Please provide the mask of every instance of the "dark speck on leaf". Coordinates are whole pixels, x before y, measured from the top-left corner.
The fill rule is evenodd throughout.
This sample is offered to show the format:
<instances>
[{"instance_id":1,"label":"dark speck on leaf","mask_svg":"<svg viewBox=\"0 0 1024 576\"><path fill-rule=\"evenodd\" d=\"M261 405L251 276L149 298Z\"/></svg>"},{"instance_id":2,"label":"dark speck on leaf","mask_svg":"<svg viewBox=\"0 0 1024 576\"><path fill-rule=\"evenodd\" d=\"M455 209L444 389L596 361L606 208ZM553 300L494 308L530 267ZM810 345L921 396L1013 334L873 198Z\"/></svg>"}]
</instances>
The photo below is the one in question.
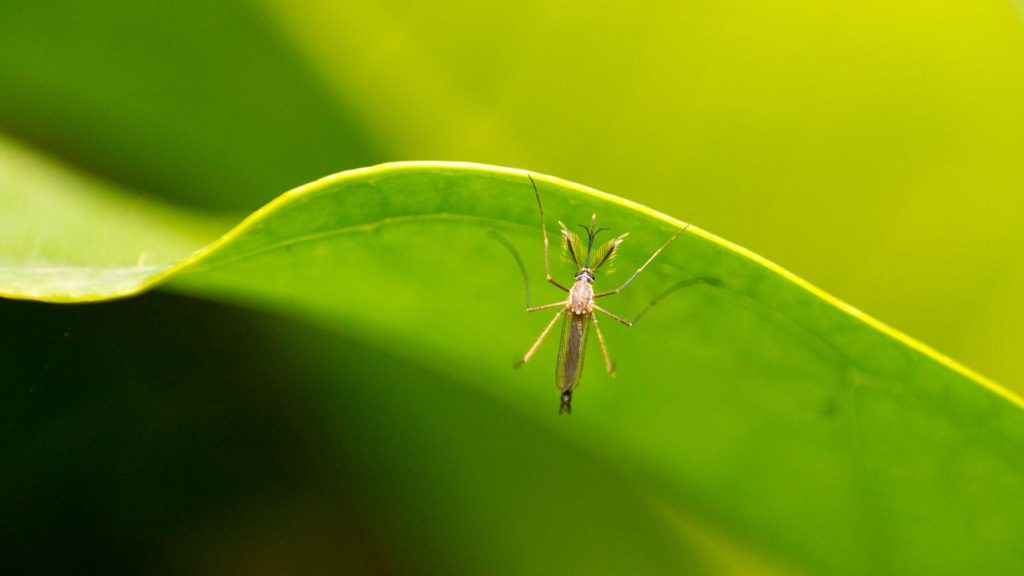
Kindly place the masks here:
<instances>
[{"instance_id":1,"label":"dark speck on leaf","mask_svg":"<svg viewBox=\"0 0 1024 576\"><path fill-rule=\"evenodd\" d=\"M832 398L825 398L820 409L820 413L823 417L830 418L835 417L839 411L839 406L836 400Z\"/></svg>"}]
</instances>

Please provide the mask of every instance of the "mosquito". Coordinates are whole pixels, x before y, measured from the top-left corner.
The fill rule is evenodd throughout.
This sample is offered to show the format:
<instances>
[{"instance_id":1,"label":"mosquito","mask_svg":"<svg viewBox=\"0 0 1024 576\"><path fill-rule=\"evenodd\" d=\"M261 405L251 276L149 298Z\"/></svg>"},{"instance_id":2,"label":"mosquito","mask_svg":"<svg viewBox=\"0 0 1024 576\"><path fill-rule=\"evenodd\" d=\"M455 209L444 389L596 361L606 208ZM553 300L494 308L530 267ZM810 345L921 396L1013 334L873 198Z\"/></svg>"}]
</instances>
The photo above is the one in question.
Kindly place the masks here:
<instances>
[{"instance_id":1,"label":"mosquito","mask_svg":"<svg viewBox=\"0 0 1024 576\"><path fill-rule=\"evenodd\" d=\"M541 197L532 175L528 175L534 191L539 210L544 247L546 281L568 294L567 299L539 306L531 306L529 284L524 264L518 254L507 240L497 237L512 253L522 271L526 288L526 312L532 312L560 308L522 358L514 366L519 367L529 361L558 321L562 318L562 330L556 366L556 386L561 393L559 413L571 414L572 393L580 384L587 341L591 324L595 329L608 373L614 375L614 368L595 311L600 313L628 327L632 326L662 299L682 287L702 282L717 285L719 281L709 278L692 278L676 283L656 297L632 319L626 319L599 306L594 300L620 293L670 244L689 228L689 224L678 230L666 241L618 287L610 290L595 292L593 287L596 277L596 271L615 257L628 233L614 237L595 248L594 243L598 234L609 229L596 227L596 214L592 214L590 226L579 225L586 233L585 251L580 237L559 221L565 251L577 269L573 284L569 287L555 279L550 272L549 243Z\"/></svg>"}]
</instances>

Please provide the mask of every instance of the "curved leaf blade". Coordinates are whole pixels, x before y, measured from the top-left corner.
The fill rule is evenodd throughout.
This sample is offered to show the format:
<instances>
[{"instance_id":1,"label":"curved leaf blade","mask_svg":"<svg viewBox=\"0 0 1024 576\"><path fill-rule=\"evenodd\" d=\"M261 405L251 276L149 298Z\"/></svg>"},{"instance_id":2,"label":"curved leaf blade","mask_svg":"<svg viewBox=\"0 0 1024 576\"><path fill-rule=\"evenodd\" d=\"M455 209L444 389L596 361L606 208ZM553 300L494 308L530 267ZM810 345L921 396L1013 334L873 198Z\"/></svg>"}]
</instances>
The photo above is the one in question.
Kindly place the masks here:
<instances>
[{"instance_id":1,"label":"curved leaf blade","mask_svg":"<svg viewBox=\"0 0 1024 576\"><path fill-rule=\"evenodd\" d=\"M96 266L97 276L86 292L64 292L26 266L22 282L48 286L44 299L84 301L128 295L165 280L167 288L292 313L448 372L566 437L653 481L652 497L670 513L696 515L743 542L816 571L837 574L984 571L1013 572L1024 568L1016 545L1024 532L1024 506L1004 496L1024 489L1024 416L1019 398L918 343L835 300L761 258L692 226L614 304L616 311L638 310L665 286L688 277L714 277L722 286L687 289L663 303L632 331L608 327L609 344L621 370L614 382L590 364L571 424L556 420L549 365L555 351L547 349L522 373L508 367L545 321L523 315L521 285L515 261L490 236L496 229L519 247L540 299L539 272L543 270L536 208L525 172L470 164L421 162L391 164L334 175L286 193L210 245L168 267L124 284L103 275L119 268ZM618 271L597 280L612 287L684 223L621 199L554 178L536 176L553 231L554 220L586 221L591 213L631 239L617 260ZM22 288L2 286L9 295ZM559 292L542 292L555 301Z\"/></svg>"}]
</instances>

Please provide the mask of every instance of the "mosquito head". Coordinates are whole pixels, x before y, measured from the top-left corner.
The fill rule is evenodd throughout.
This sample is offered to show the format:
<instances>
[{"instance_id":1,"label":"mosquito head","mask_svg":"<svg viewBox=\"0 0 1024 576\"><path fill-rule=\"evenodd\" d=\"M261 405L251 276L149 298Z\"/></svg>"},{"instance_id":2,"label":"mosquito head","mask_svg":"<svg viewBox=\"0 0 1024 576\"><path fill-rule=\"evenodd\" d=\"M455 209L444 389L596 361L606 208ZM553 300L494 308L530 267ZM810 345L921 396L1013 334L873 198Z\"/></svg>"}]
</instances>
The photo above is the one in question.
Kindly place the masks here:
<instances>
[{"instance_id":1,"label":"mosquito head","mask_svg":"<svg viewBox=\"0 0 1024 576\"><path fill-rule=\"evenodd\" d=\"M602 231L609 229L607 228L602 228L598 229L596 226L596 214L592 214L591 222L589 227L579 223L579 227L583 228L587 233L588 239L586 261L585 259L584 268L586 269L590 267L590 260L594 242L596 235Z\"/></svg>"},{"instance_id":2,"label":"mosquito head","mask_svg":"<svg viewBox=\"0 0 1024 576\"><path fill-rule=\"evenodd\" d=\"M561 394L561 402L559 410L559 414L571 414L571 407L572 391L566 391Z\"/></svg>"},{"instance_id":3,"label":"mosquito head","mask_svg":"<svg viewBox=\"0 0 1024 576\"><path fill-rule=\"evenodd\" d=\"M576 273L575 278L576 281L584 280L592 284L595 279L593 272L588 268L583 268Z\"/></svg>"}]
</instances>

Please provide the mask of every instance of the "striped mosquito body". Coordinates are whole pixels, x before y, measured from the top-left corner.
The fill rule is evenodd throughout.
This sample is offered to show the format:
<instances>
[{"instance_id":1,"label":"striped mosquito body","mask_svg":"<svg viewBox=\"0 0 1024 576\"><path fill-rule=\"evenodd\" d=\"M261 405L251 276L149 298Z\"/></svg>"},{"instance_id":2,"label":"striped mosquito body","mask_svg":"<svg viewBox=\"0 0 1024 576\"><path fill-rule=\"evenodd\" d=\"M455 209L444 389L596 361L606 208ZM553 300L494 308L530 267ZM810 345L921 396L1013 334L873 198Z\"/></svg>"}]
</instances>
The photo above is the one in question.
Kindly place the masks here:
<instances>
[{"instance_id":1,"label":"striped mosquito body","mask_svg":"<svg viewBox=\"0 0 1024 576\"><path fill-rule=\"evenodd\" d=\"M561 403L560 412L571 412L571 401L572 393L580 383L587 340L593 319L594 294L592 285L593 275L589 270L583 269L577 273L575 282L570 289L562 322L562 331L556 368L556 384L561 392Z\"/></svg>"},{"instance_id":2,"label":"striped mosquito body","mask_svg":"<svg viewBox=\"0 0 1024 576\"><path fill-rule=\"evenodd\" d=\"M526 307L528 312L542 310L559 309L517 365L522 365L530 359L557 322L562 319L562 328L557 362L555 383L560 392L560 413L571 413L572 393L580 384L588 337L592 324L597 336L608 373L614 375L614 368L595 312L599 312L626 326L631 326L661 299L677 289L696 282L716 282L709 279L699 278L682 281L674 285L660 295L630 321L603 309L595 303L597 299L619 293L648 266L655 257L681 234L688 226L677 231L663 244L624 282L615 289L599 292L594 291L597 270L617 255L619 247L628 234L621 234L595 247L595 237L605 229L596 227L596 215L592 215L589 226L579 225L586 233L586 241L559 221L563 249L577 268L572 286L566 286L552 277L550 270L549 244L542 203L536 184L530 176L539 210L544 247L546 280L566 293L567 299L553 303L537 306L530 306L529 283L522 262L514 248L505 240L499 238L513 254L523 273L526 289Z\"/></svg>"}]
</instances>

